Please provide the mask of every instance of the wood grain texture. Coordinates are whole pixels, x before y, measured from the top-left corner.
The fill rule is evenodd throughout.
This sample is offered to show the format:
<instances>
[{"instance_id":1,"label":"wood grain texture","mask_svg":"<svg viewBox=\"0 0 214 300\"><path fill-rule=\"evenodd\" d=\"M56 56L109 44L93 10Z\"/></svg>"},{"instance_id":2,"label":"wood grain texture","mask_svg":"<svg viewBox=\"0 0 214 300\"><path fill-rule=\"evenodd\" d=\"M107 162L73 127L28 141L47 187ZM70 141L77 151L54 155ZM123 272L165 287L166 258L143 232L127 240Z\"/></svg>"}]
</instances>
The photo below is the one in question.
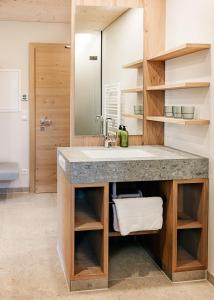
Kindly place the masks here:
<instances>
[{"instance_id":1,"label":"wood grain texture","mask_svg":"<svg viewBox=\"0 0 214 300\"><path fill-rule=\"evenodd\" d=\"M164 84L165 82L165 64L162 62L150 62L144 59L144 69L143 67L144 80L144 144L157 145L155 144L162 145L164 142L164 126L160 123L150 122L147 120L147 116L163 116L164 112L164 104L165 96L163 91L159 91L155 93L150 93L146 90L148 86ZM165 0L145 0L144 3L144 57L149 57L160 51L163 51L165 48Z\"/></svg>"},{"instance_id":2,"label":"wood grain texture","mask_svg":"<svg viewBox=\"0 0 214 300\"><path fill-rule=\"evenodd\" d=\"M131 114L126 113L122 113L122 116L126 118L131 118L141 120L143 120L144 116L143 118L143 115Z\"/></svg>"},{"instance_id":3,"label":"wood grain texture","mask_svg":"<svg viewBox=\"0 0 214 300\"><path fill-rule=\"evenodd\" d=\"M160 52L156 56L150 57L148 57L148 60L151 61L165 61L176 58L180 57L197 52L210 49L211 45L209 44L199 44L187 43L176 48Z\"/></svg>"},{"instance_id":4,"label":"wood grain texture","mask_svg":"<svg viewBox=\"0 0 214 300\"><path fill-rule=\"evenodd\" d=\"M125 7L130 8L143 7L143 1L145 0L76 0L76 5L87 6L108 6Z\"/></svg>"},{"instance_id":5,"label":"wood grain texture","mask_svg":"<svg viewBox=\"0 0 214 300\"><path fill-rule=\"evenodd\" d=\"M121 90L122 93L139 93L143 92L143 87L137 87L135 88L130 88Z\"/></svg>"},{"instance_id":6,"label":"wood grain texture","mask_svg":"<svg viewBox=\"0 0 214 300\"><path fill-rule=\"evenodd\" d=\"M177 251L176 244L176 229L177 225L176 202L176 193L177 193L175 184L171 181L165 181L161 183L161 194L164 200L163 225L160 235L160 251L157 255L159 255L162 267L166 274L171 274L175 268L176 264Z\"/></svg>"},{"instance_id":7,"label":"wood grain texture","mask_svg":"<svg viewBox=\"0 0 214 300\"><path fill-rule=\"evenodd\" d=\"M203 126L209 125L210 121L209 120L197 119L184 119L172 118L156 116L147 116L146 120L156 122L168 123L180 125L205 125Z\"/></svg>"},{"instance_id":8,"label":"wood grain texture","mask_svg":"<svg viewBox=\"0 0 214 300\"><path fill-rule=\"evenodd\" d=\"M81 184L73 185L68 181L60 167L58 167L57 193L58 215L58 243L59 251L61 254L61 259L68 284L74 280L81 280L94 279L108 276L108 211L109 191L109 187L108 183L86 184ZM76 211L76 189L86 189L88 188L103 192L94 194L101 198L97 199L92 197L90 200L90 204L95 200L96 204L99 199L98 209L100 209L100 223L102 224L102 228L92 228L87 227L87 231L82 232L78 230L77 223L75 226L75 220L78 220L78 216L75 215ZM90 223L90 218L85 218ZM92 227L94 223L92 219Z\"/></svg>"},{"instance_id":9,"label":"wood grain texture","mask_svg":"<svg viewBox=\"0 0 214 300\"><path fill-rule=\"evenodd\" d=\"M31 44L30 49L30 122L30 178L31 191L42 192L56 192L56 150L58 146L69 146L70 128L70 67L70 51L64 47L64 44ZM52 121L50 126L41 131L40 124L40 119L46 117Z\"/></svg>"},{"instance_id":10,"label":"wood grain texture","mask_svg":"<svg viewBox=\"0 0 214 300\"><path fill-rule=\"evenodd\" d=\"M127 8L121 7L117 7L113 6L110 10L105 7L101 6L95 6L97 7L91 6L78 6L76 7L75 30L77 32L81 32L98 31L102 31L112 23L124 13L127 11Z\"/></svg>"},{"instance_id":11,"label":"wood grain texture","mask_svg":"<svg viewBox=\"0 0 214 300\"><path fill-rule=\"evenodd\" d=\"M203 88L211 86L209 82L185 82L183 83L166 84L162 85L148 86L147 89L147 91L153 91L170 90L186 89L195 88Z\"/></svg>"},{"instance_id":12,"label":"wood grain texture","mask_svg":"<svg viewBox=\"0 0 214 300\"><path fill-rule=\"evenodd\" d=\"M177 258L177 262L175 268L175 272L189 271L198 270L207 268L208 254L208 179L193 179L191 180L175 180L174 183L177 191L176 198L177 211L179 206L178 205L181 200L186 202L182 204L189 210L188 215L193 215L197 220L191 224L191 222L188 223L188 228L181 228L182 232L188 232L189 228L189 233L187 237L182 244L178 244L178 239L177 242L177 247L178 251ZM179 233L179 225L179 221L177 223L178 231ZM198 234L198 241L195 240Z\"/></svg>"},{"instance_id":13,"label":"wood grain texture","mask_svg":"<svg viewBox=\"0 0 214 300\"><path fill-rule=\"evenodd\" d=\"M131 62L123 66L124 69L134 69L143 68L143 59L138 60L133 62Z\"/></svg>"},{"instance_id":14,"label":"wood grain texture","mask_svg":"<svg viewBox=\"0 0 214 300\"><path fill-rule=\"evenodd\" d=\"M5 0L0 2L0 20L13 21L37 22L60 23L70 23L70 0L24 0L26 1L20 0Z\"/></svg>"},{"instance_id":15,"label":"wood grain texture","mask_svg":"<svg viewBox=\"0 0 214 300\"><path fill-rule=\"evenodd\" d=\"M58 243L59 251L61 255L61 260L63 264L63 267L68 285L70 285L70 281L74 274L74 203L73 198L74 194L70 184L67 180L63 172L60 167L58 167L57 186L57 200L58 222Z\"/></svg>"}]
</instances>

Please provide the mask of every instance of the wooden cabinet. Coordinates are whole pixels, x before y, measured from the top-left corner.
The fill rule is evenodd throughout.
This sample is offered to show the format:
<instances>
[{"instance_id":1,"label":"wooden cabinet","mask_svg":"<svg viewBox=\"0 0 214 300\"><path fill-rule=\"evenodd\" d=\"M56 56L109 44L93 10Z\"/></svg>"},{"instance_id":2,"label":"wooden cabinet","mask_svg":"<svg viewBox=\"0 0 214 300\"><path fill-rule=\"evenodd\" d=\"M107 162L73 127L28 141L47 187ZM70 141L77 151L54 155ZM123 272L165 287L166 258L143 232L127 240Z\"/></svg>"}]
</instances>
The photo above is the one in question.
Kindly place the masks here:
<instances>
[{"instance_id":1,"label":"wooden cabinet","mask_svg":"<svg viewBox=\"0 0 214 300\"><path fill-rule=\"evenodd\" d=\"M59 230L58 239L58 251L70 290L78 290L104 288L108 287L108 199L108 183L84 184L75 184L69 183L62 170L58 167L58 202L59 222L58 226Z\"/></svg>"},{"instance_id":2,"label":"wooden cabinet","mask_svg":"<svg viewBox=\"0 0 214 300\"><path fill-rule=\"evenodd\" d=\"M165 197L164 218L164 226L161 235L161 247L159 259L165 272L173 279L173 274L180 272L200 270L205 270L207 267L207 245L208 211L208 179L193 179L191 180L179 180L164 182L162 184L162 193Z\"/></svg>"},{"instance_id":3,"label":"wooden cabinet","mask_svg":"<svg viewBox=\"0 0 214 300\"><path fill-rule=\"evenodd\" d=\"M108 249L108 241L109 237L116 237L121 235L112 230L112 224L109 225L109 183L79 184L75 184L69 183L62 170L58 167L58 206L59 218L58 251L68 284L71 290L97 289L108 287L108 262L109 258ZM144 197L151 196L162 196L164 205L163 224L162 230L137 232L132 235L149 235L150 244L154 244L151 250L164 271L173 281L176 274L180 274L181 280L183 271L186 278L188 272L202 270L206 270L207 266L207 253L208 183L208 179L194 179L190 180L179 180L144 182L119 183L118 188L123 193L131 192L138 189L143 190Z\"/></svg>"}]
</instances>

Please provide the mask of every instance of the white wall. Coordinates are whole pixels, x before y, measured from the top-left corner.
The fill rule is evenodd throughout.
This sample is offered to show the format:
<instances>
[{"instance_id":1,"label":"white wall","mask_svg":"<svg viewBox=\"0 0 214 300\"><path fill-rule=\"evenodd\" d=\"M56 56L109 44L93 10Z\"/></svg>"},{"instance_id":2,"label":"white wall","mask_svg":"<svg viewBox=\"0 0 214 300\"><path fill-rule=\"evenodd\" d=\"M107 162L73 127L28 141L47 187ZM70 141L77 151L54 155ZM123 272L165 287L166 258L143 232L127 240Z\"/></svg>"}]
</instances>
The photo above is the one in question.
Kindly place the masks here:
<instances>
[{"instance_id":1,"label":"white wall","mask_svg":"<svg viewBox=\"0 0 214 300\"><path fill-rule=\"evenodd\" d=\"M28 93L28 84L29 80L28 75L29 64L28 53L28 46L30 42L69 42L69 25L49 23L23 22L0 21L0 69L21 69L21 93ZM22 117L28 117L28 103L21 102L21 112L15 113L0 113L0 161L12 161L20 163L19 164L21 174L24 169L28 170L29 167L28 162L29 157L28 153L29 149L28 144L28 121L22 121ZM28 187L29 183L29 176L22 173L18 180L9 184L10 187ZM4 185L1 182L0 186L8 186L8 184Z\"/></svg>"},{"instance_id":2,"label":"white wall","mask_svg":"<svg viewBox=\"0 0 214 300\"><path fill-rule=\"evenodd\" d=\"M167 62L166 67L166 81L169 82L194 80L195 81L210 81L211 85L210 89L197 89L178 91L171 91L166 93L166 104L176 104L195 105L197 108L197 115L202 118L211 118L211 125L208 127L184 127L173 125L167 125L165 133L165 144L183 150L206 156L210 158L210 180L209 229L209 271L214 275L214 203L213 199L214 195L214 153L213 149L214 145L214 126L213 122L214 118L214 23L213 13L214 9L214 4L213 0L166 0L167 5L166 22L166 49L174 47L187 42L206 43L211 43L212 47L211 51L205 51Z\"/></svg>"},{"instance_id":3,"label":"white wall","mask_svg":"<svg viewBox=\"0 0 214 300\"><path fill-rule=\"evenodd\" d=\"M138 59L142 59L143 55L143 11L142 7L137 9L131 9L125 13L103 31L103 84L114 84L120 82L122 89L131 88L138 86L142 86L143 79L142 76L142 69L138 71L134 69L123 69L122 66ZM134 104L142 104L142 94L122 94L122 112L131 113L133 114L133 110ZM142 129L143 125L141 120L137 120L128 118L123 118L122 123L127 126L130 134L142 134Z\"/></svg>"}]
</instances>

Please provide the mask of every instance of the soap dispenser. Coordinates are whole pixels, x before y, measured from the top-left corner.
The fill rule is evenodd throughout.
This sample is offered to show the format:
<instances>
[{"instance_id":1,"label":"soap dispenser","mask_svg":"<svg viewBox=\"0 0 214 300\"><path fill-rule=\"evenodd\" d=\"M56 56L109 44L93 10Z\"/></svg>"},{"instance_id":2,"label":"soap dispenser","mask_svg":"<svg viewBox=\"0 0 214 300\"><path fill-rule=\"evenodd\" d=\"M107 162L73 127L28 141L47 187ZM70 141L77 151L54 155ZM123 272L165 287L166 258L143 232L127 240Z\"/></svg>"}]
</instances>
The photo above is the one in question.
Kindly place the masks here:
<instances>
[{"instance_id":1,"label":"soap dispenser","mask_svg":"<svg viewBox=\"0 0 214 300\"><path fill-rule=\"evenodd\" d=\"M120 146L123 147L128 147L128 137L129 137L127 129L126 131L126 126L123 126L123 129L120 133Z\"/></svg>"}]
</instances>

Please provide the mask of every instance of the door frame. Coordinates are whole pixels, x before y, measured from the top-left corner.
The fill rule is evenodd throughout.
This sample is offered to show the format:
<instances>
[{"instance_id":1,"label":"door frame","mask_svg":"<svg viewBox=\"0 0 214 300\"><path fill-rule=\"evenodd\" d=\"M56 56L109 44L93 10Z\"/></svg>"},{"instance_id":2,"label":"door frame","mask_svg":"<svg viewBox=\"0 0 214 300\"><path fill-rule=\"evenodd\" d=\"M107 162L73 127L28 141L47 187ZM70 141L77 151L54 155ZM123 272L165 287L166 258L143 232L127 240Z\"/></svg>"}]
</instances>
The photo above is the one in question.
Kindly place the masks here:
<instances>
[{"instance_id":1,"label":"door frame","mask_svg":"<svg viewBox=\"0 0 214 300\"><path fill-rule=\"evenodd\" d=\"M37 47L48 46L61 45L65 45L65 43L29 43L29 191L33 193L35 192L35 188L36 186L35 182L36 174L36 116L36 108L35 87L35 50Z\"/></svg>"}]
</instances>

